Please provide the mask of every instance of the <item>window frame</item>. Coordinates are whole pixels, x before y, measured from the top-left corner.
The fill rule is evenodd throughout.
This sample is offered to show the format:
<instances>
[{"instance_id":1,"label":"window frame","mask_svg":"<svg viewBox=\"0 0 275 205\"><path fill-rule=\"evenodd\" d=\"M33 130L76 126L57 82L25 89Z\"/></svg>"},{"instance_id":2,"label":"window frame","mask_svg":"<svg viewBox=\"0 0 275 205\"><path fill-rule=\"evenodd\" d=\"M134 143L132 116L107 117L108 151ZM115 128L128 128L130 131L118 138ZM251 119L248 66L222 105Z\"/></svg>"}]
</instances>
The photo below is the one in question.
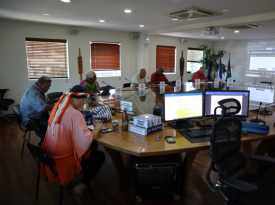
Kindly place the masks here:
<instances>
[{"instance_id":1,"label":"window frame","mask_svg":"<svg viewBox=\"0 0 275 205\"><path fill-rule=\"evenodd\" d=\"M188 73L192 73L192 71L188 71L187 68L188 70L188 65L187 67L188 62L194 63L198 63L198 61L192 61L188 60L188 50L193 50L202 51L202 57L203 55L203 49L201 48L189 48L188 46L187 50L187 54L186 67L186 72Z\"/></svg>"},{"instance_id":2,"label":"window frame","mask_svg":"<svg viewBox=\"0 0 275 205\"><path fill-rule=\"evenodd\" d=\"M30 81L39 79L42 76L47 76L54 80L55 79L69 79L69 71L68 52L68 43L66 39L57 39L39 38L27 37L26 36L25 41L26 57L28 74L28 78ZM31 77L30 74L31 69L30 66L30 59L32 59L30 53L31 50L28 50L28 42L37 42L56 43L64 43L64 51L63 53L65 54L63 59L66 71L65 77L61 75L59 76L51 76L50 74L46 74L36 75L40 77ZM47 50L46 47L47 46L41 46L41 50ZM50 64L48 65L44 65L46 66L50 66L50 68L52 68ZM46 57L47 56L48 58L48 53L47 55L43 55ZM62 47L61 45L60 47ZM57 54L56 56L58 56ZM57 60L56 62L58 62ZM62 64L61 62L60 64ZM63 72L64 74L64 71Z\"/></svg>"},{"instance_id":3,"label":"window frame","mask_svg":"<svg viewBox=\"0 0 275 205\"><path fill-rule=\"evenodd\" d=\"M121 43L119 42L110 42L94 41L90 41L90 66L91 70L92 70L96 73L98 77L110 77L121 76ZM93 68L95 64L94 61L95 60L97 60L92 56L94 51L92 51L93 45L94 44L104 44L109 45L107 44L114 45L118 45L118 51L112 51L118 56L113 56L114 59L115 57L118 62L118 67L117 65L113 66L117 68L113 69L98 69ZM112 62L113 64L117 64L117 62Z\"/></svg>"},{"instance_id":4,"label":"window frame","mask_svg":"<svg viewBox=\"0 0 275 205\"><path fill-rule=\"evenodd\" d=\"M164 73L167 74L175 74L176 72L176 46L159 45L158 45L156 45L156 72L160 66L164 67ZM172 71L170 71L170 72L166 70L166 66L164 65L159 65L159 62L161 62L157 60L161 57L158 56L158 48L170 48L174 50L174 55L173 62L174 60L173 64L174 64L172 69L174 70Z\"/></svg>"}]
</instances>

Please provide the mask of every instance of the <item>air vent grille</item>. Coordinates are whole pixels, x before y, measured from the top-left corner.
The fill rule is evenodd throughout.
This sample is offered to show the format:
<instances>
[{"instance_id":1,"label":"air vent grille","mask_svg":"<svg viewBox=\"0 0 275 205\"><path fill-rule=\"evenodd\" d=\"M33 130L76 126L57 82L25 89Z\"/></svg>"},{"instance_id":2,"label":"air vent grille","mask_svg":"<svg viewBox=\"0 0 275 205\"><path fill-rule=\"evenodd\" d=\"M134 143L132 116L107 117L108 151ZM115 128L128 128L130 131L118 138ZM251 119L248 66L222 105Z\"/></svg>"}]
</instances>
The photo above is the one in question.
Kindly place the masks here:
<instances>
[{"instance_id":1,"label":"air vent grille","mask_svg":"<svg viewBox=\"0 0 275 205\"><path fill-rule=\"evenodd\" d=\"M258 28L263 26L259 24L250 23L252 24L238 25L234 25L222 27L224 28L234 30L249 29L254 28Z\"/></svg>"}]
</instances>

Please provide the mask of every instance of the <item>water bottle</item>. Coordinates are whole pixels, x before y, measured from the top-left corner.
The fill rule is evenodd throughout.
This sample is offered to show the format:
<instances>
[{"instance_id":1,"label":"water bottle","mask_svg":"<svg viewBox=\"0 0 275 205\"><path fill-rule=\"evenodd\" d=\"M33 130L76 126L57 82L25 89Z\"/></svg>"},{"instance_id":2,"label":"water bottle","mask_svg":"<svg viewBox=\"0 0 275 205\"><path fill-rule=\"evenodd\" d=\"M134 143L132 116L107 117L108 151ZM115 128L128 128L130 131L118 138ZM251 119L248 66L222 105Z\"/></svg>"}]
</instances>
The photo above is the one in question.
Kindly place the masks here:
<instances>
[{"instance_id":1,"label":"water bottle","mask_svg":"<svg viewBox=\"0 0 275 205\"><path fill-rule=\"evenodd\" d=\"M128 131L128 116L126 108L124 108L122 116L122 130L124 131Z\"/></svg>"}]
</instances>

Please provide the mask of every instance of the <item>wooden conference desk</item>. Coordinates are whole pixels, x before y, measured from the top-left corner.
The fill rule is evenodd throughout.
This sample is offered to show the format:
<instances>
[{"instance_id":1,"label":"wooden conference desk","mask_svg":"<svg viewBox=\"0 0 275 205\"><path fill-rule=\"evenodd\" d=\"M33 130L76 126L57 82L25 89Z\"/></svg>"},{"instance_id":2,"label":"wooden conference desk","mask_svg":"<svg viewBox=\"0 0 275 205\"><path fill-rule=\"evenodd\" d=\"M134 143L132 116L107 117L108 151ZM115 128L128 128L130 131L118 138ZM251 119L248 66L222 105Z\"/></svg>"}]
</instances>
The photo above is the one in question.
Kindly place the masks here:
<instances>
[{"instance_id":1,"label":"wooden conference desk","mask_svg":"<svg viewBox=\"0 0 275 205\"><path fill-rule=\"evenodd\" d=\"M131 164L132 156L140 156L138 157L187 152L183 161L182 177L183 189L183 193L185 196L187 189L187 182L190 170L195 157L200 150L209 149L210 147L210 142L191 143L173 128L167 125L164 130L159 132L144 136L128 131L123 131L121 128L122 122L121 124L122 113L117 113L113 116L113 120L119 120L119 128L115 131L103 134L101 133L96 142L107 150L113 162L118 179L119 186L124 187L127 181L127 176L131 171ZM246 136L242 136L242 141L245 157L246 155L247 161L246 170L250 172L250 160L247 158L252 154L251 147L251 142L258 141L262 141L254 154L263 155L268 147L273 146L275 135L275 129L273 125L275 121L275 114L268 116L259 115L259 118L265 120L270 127L269 135L263 135L252 133L250 133ZM105 97L105 103L109 103L111 107L119 108L120 102L117 102L111 97ZM165 139L165 136L174 136L176 143L174 144L168 144ZM125 166L120 152L128 154L127 159L126 168ZM257 112L255 111L250 111L248 121L256 116ZM166 92L171 92L174 87L166 86ZM135 103L138 98L135 94L131 102ZM111 122L106 122L104 126L112 127ZM145 101L146 107L144 113L148 113L146 110L150 103ZM161 136L161 141L155 141L156 136ZM161 98L157 93L153 98ZM123 93L123 95L128 97L130 93ZM146 94L150 93L150 89L148 89ZM155 101L161 101L161 99L156 99ZM91 109L91 107L87 107L86 109ZM195 129L200 127L194 126ZM103 101L102 97L98 97ZM137 106L135 110L138 110ZM140 109L141 105L138 106Z\"/></svg>"}]
</instances>

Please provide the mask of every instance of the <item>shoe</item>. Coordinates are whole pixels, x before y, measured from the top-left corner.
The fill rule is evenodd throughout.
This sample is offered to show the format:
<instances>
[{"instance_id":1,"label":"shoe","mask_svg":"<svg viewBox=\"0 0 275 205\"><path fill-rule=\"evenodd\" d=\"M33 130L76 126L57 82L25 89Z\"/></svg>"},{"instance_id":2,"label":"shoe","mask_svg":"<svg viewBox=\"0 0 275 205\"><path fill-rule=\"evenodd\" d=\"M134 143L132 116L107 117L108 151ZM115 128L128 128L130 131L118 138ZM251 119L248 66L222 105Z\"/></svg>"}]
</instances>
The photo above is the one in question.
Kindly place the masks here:
<instances>
[{"instance_id":1,"label":"shoe","mask_svg":"<svg viewBox=\"0 0 275 205\"><path fill-rule=\"evenodd\" d=\"M74 197L78 203L78 204L83 205L82 196L82 194L79 194L75 192L75 187L72 187L71 190L73 194Z\"/></svg>"}]
</instances>

